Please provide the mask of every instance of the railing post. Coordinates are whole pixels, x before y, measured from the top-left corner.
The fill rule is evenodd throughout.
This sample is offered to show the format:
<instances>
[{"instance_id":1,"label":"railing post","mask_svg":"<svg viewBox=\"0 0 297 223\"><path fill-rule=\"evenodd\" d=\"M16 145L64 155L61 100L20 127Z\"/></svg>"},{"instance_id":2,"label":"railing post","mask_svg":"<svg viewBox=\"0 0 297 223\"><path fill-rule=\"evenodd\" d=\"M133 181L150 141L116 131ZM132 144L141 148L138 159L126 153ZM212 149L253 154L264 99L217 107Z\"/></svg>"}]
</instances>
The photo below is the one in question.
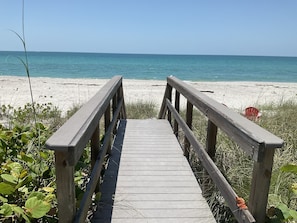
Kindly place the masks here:
<instances>
[{"instance_id":1,"label":"railing post","mask_svg":"<svg viewBox=\"0 0 297 223\"><path fill-rule=\"evenodd\" d=\"M186 123L190 129L192 129L192 125L193 111L193 104L192 104L188 101L187 101L186 118ZM186 136L184 138L184 156L188 159L189 159L189 155L190 143Z\"/></svg>"},{"instance_id":2,"label":"railing post","mask_svg":"<svg viewBox=\"0 0 297 223\"><path fill-rule=\"evenodd\" d=\"M115 94L112 100L112 119L114 118L118 119L118 117L114 117L115 113L118 103L118 94L117 94L118 92L118 90L116 94ZM115 136L116 132L116 126L113 130L113 133Z\"/></svg>"},{"instance_id":3,"label":"railing post","mask_svg":"<svg viewBox=\"0 0 297 223\"><path fill-rule=\"evenodd\" d=\"M95 130L91 138L91 169L92 171L94 167L99 154L100 144L100 132L99 123ZM99 192L99 188L100 182L98 182L98 184L95 190L95 193Z\"/></svg>"},{"instance_id":4,"label":"railing post","mask_svg":"<svg viewBox=\"0 0 297 223\"><path fill-rule=\"evenodd\" d=\"M207 132L206 141L206 151L212 160L215 161L216 146L217 136L217 126L210 120L208 120ZM214 188L213 183L211 183L211 178L208 173L204 168L203 170L203 174L201 182L202 182L202 191L204 196L208 196L207 195L209 191L212 192Z\"/></svg>"},{"instance_id":5,"label":"railing post","mask_svg":"<svg viewBox=\"0 0 297 223\"><path fill-rule=\"evenodd\" d=\"M264 222L265 220L267 203L268 199L269 189L272 171L273 162L273 158L275 150L276 149L266 149L265 151L264 158L262 162L254 162L253 173L249 200L249 204L248 206L251 213L254 217L256 220L256 222Z\"/></svg>"},{"instance_id":6,"label":"railing post","mask_svg":"<svg viewBox=\"0 0 297 223\"><path fill-rule=\"evenodd\" d=\"M167 81L167 83L163 99L160 110L158 117L160 119L165 119L166 117L166 112L171 112L167 110L167 98L171 103L172 93L172 87ZM168 117L171 117L170 113L168 113Z\"/></svg>"},{"instance_id":7,"label":"railing post","mask_svg":"<svg viewBox=\"0 0 297 223\"><path fill-rule=\"evenodd\" d=\"M180 94L176 89L175 98L175 108L179 114L180 108ZM178 123L175 119L174 122L174 132L176 136L177 138L178 136Z\"/></svg>"},{"instance_id":8,"label":"railing post","mask_svg":"<svg viewBox=\"0 0 297 223\"><path fill-rule=\"evenodd\" d=\"M105 112L104 118L105 124L105 132L104 136L105 135L104 137L106 137L106 133L108 129L109 123L110 125L111 115L111 109L110 102ZM111 142L110 142L111 140L108 141L108 146L107 153L110 154L111 154Z\"/></svg>"},{"instance_id":9,"label":"railing post","mask_svg":"<svg viewBox=\"0 0 297 223\"><path fill-rule=\"evenodd\" d=\"M118 90L118 100L123 100L123 105L119 116L121 116L119 117L123 119L127 118L125 105L124 100L123 87L122 82Z\"/></svg>"},{"instance_id":10,"label":"railing post","mask_svg":"<svg viewBox=\"0 0 297 223\"><path fill-rule=\"evenodd\" d=\"M168 83L167 86L166 91L167 89L166 94L166 99L167 97L169 101L172 102L172 85L171 87ZM168 109L168 117L167 117L170 124L172 125L171 120L172 120L172 116L170 111Z\"/></svg>"},{"instance_id":11,"label":"railing post","mask_svg":"<svg viewBox=\"0 0 297 223\"><path fill-rule=\"evenodd\" d=\"M113 96L112 103L112 113L114 114L115 111L117 107L118 101L118 97L117 93Z\"/></svg>"},{"instance_id":12,"label":"railing post","mask_svg":"<svg viewBox=\"0 0 297 223\"><path fill-rule=\"evenodd\" d=\"M217 127L212 121L208 120L207 134L206 143L206 150L210 157L214 160L215 156L216 148L217 130Z\"/></svg>"},{"instance_id":13,"label":"railing post","mask_svg":"<svg viewBox=\"0 0 297 223\"><path fill-rule=\"evenodd\" d=\"M56 179L57 192L58 208L58 215L60 223L72 223L74 219L76 211L76 205L74 177L74 166L69 166L68 159L69 153L63 152L55 151L55 157Z\"/></svg>"}]
</instances>

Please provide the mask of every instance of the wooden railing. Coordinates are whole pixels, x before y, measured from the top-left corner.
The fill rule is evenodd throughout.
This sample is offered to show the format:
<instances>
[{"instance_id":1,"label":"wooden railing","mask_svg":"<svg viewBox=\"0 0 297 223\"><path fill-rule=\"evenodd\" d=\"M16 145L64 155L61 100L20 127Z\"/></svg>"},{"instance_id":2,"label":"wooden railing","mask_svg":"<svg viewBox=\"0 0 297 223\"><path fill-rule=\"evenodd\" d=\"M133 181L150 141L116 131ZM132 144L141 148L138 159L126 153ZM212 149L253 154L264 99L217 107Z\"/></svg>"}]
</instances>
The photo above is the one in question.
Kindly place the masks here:
<instances>
[{"instance_id":1,"label":"wooden railing","mask_svg":"<svg viewBox=\"0 0 297 223\"><path fill-rule=\"evenodd\" d=\"M110 153L111 144L111 140L116 130L116 126L118 118L126 118L125 106L123 96L122 77L116 76L109 81L106 85L102 87L98 93L77 112L54 134L47 140L46 145L47 148L55 151L55 157L56 179L57 189L58 211L59 222L65 223L76 222L84 222L91 203L91 199L94 192L98 187L98 181L106 153ZM89 141L91 141L91 162L92 170L88 184L78 210L76 210L76 200L74 178L74 169L86 146ZM104 141L100 146L100 133L99 126L100 120L104 115Z\"/></svg>"},{"instance_id":2,"label":"wooden railing","mask_svg":"<svg viewBox=\"0 0 297 223\"><path fill-rule=\"evenodd\" d=\"M226 202L236 218L240 222L264 222L265 218L274 153L275 149L283 147L283 140L272 134L234 111L208 97L189 85L174 77L167 77L167 85L163 101L159 115L159 118L168 118L171 124L174 118L173 128L176 135L178 135L179 126L183 131L185 136L184 145L184 153L188 158L190 145L197 154L203 166L206 170L223 196ZM247 155L251 156L254 161L251 187L248 205L248 209L242 209L238 207L236 199L238 196L217 167L213 161L216 150L216 138L218 127L223 131L245 151ZM193 105L206 116L208 120L206 143L206 148L198 141L191 130L192 125ZM183 95L187 101L186 116L185 122L179 114L180 106L180 95ZM172 104L173 89L175 89L175 98L174 107Z\"/></svg>"}]
</instances>

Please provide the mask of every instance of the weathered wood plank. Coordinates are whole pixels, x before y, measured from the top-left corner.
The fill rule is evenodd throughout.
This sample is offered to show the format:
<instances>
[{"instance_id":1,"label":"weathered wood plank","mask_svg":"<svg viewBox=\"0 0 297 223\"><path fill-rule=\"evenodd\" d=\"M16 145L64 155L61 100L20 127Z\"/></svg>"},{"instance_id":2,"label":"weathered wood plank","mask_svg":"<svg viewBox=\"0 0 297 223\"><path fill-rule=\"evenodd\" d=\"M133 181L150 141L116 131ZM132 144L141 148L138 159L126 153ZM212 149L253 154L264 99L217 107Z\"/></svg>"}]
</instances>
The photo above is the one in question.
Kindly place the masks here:
<instances>
[{"instance_id":1,"label":"weathered wood plank","mask_svg":"<svg viewBox=\"0 0 297 223\"><path fill-rule=\"evenodd\" d=\"M121 166L122 170L129 171L135 171L136 167L138 171L152 171L150 172L159 171L176 171L180 171L184 170L184 166L168 165L157 165L159 164L153 165L147 165L143 166L131 165L125 164Z\"/></svg>"},{"instance_id":2,"label":"weathered wood plank","mask_svg":"<svg viewBox=\"0 0 297 223\"><path fill-rule=\"evenodd\" d=\"M151 181L126 181L122 180L122 181L118 183L118 186L123 187L132 187L130 186L139 187L149 187L149 186L154 187L190 187L197 186L192 182L194 181L155 181L153 185L153 186L152 185Z\"/></svg>"},{"instance_id":3,"label":"weathered wood plank","mask_svg":"<svg viewBox=\"0 0 297 223\"><path fill-rule=\"evenodd\" d=\"M200 209L196 208L188 209L156 209L158 208L150 209L138 209L134 207L127 207L119 206L119 208L118 209L116 205L114 208L113 215L112 219L121 219L130 218L132 217L137 219L158 218L164 219L165 218L182 218L186 217L193 218L201 219L206 218L208 218L213 215L208 211L209 209L204 208Z\"/></svg>"},{"instance_id":4,"label":"weathered wood plank","mask_svg":"<svg viewBox=\"0 0 297 223\"><path fill-rule=\"evenodd\" d=\"M200 187L192 171L174 134L168 121L164 120L127 120L126 131L122 148L117 179L117 183L112 210L112 217L111 222L140 222L145 219L146 222L157 222L161 221L168 222L180 219L176 222L192 219L195 222L215 222L207 203L203 197ZM116 170L106 173L106 176L114 174ZM100 219L100 215L93 221L96 222Z\"/></svg>"},{"instance_id":5,"label":"weathered wood plank","mask_svg":"<svg viewBox=\"0 0 297 223\"><path fill-rule=\"evenodd\" d=\"M150 162L155 162L153 161L160 162L165 162L167 161L176 162L178 166L178 163L182 163L183 158L181 157L177 158L179 157L169 157L167 158L163 156L161 157L156 157L158 158L150 157L133 157L133 159L128 157L123 157L123 161L125 159L129 159L125 161L129 161L128 162L134 159L135 161L133 162L140 162L138 163L145 162L143 163Z\"/></svg>"},{"instance_id":6,"label":"weathered wood plank","mask_svg":"<svg viewBox=\"0 0 297 223\"><path fill-rule=\"evenodd\" d=\"M179 171L171 170L155 171L137 170L132 170L134 171L129 170L121 169L121 175L124 176L148 176L146 177L153 176L173 176L177 177L182 176L193 176L193 173L190 171L192 170L183 171L185 170Z\"/></svg>"},{"instance_id":7,"label":"weathered wood plank","mask_svg":"<svg viewBox=\"0 0 297 223\"><path fill-rule=\"evenodd\" d=\"M151 193L160 194L174 194L178 192L178 193L185 194L189 193L190 194L197 193L198 191L196 187L158 187L154 186L154 182L152 181L151 183L152 185L148 187L141 187L135 186L133 185L129 187L124 187L120 185L122 184L117 185L117 193L120 194L132 194L130 193L137 194L148 194L146 193L153 194Z\"/></svg>"},{"instance_id":8,"label":"weathered wood plank","mask_svg":"<svg viewBox=\"0 0 297 223\"><path fill-rule=\"evenodd\" d=\"M189 177L187 176L178 176L180 177L172 176L156 176L153 178L148 179L148 177L146 176L120 176L122 175L118 176L118 181L122 180L127 181L139 181L150 180L151 182L154 181L159 181L163 180L170 181L184 181L189 180Z\"/></svg>"},{"instance_id":9,"label":"weathered wood plank","mask_svg":"<svg viewBox=\"0 0 297 223\"><path fill-rule=\"evenodd\" d=\"M119 194L115 202L128 201L166 201L170 202L181 201L196 201L194 200L202 201L203 204L205 201L205 199L198 193L192 194L188 194L190 193L184 194L179 193L177 194L131 194Z\"/></svg>"},{"instance_id":10,"label":"weathered wood plank","mask_svg":"<svg viewBox=\"0 0 297 223\"><path fill-rule=\"evenodd\" d=\"M205 203L203 203L198 200L184 201L185 200L181 201L177 200L177 201L168 202L168 201L157 200L155 201L122 201L121 204L124 207L130 207L132 206L137 209L184 209L209 209L209 206Z\"/></svg>"}]
</instances>

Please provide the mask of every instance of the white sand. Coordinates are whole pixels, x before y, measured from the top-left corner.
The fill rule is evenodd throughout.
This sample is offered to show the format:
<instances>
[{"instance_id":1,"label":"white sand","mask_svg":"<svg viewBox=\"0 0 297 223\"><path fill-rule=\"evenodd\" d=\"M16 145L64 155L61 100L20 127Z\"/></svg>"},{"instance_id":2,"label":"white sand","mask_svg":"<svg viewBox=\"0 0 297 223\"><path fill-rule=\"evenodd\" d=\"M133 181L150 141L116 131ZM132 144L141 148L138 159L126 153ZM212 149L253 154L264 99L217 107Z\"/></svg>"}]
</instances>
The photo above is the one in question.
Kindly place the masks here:
<instances>
[{"instance_id":1,"label":"white sand","mask_svg":"<svg viewBox=\"0 0 297 223\"><path fill-rule=\"evenodd\" d=\"M287 100L297 100L297 83L253 82L187 82L196 88L219 102L227 105L228 107L240 110L248 106L256 106L260 104L271 103L271 102L278 103ZM58 107L64 112L75 105L84 103L92 97L108 80L100 79L71 79L49 78L31 78L34 100L39 103L51 103ZM137 80L123 79L125 102L148 101L153 102L160 106L164 93L166 84L166 80L162 81L152 80ZM27 78L23 77L0 76L0 105L9 104L15 107L22 106L31 101L28 80Z\"/></svg>"}]
</instances>

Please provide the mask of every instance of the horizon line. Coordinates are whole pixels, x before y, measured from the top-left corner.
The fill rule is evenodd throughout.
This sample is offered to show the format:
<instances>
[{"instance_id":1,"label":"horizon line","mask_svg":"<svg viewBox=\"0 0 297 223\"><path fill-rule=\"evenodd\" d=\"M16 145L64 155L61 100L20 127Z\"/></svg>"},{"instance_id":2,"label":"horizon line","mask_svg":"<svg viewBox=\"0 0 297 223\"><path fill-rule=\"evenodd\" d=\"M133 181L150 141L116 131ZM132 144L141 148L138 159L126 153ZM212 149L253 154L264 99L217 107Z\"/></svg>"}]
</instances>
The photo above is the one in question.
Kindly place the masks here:
<instances>
[{"instance_id":1,"label":"horizon line","mask_svg":"<svg viewBox=\"0 0 297 223\"><path fill-rule=\"evenodd\" d=\"M126 52L102 52L82 51L47 51L31 50L27 50L28 53L75 53L80 54L78 53L85 54L109 54L128 55L151 55L170 56L229 56L248 57L287 57L296 58L297 56L281 55L262 55L242 54L203 54L179 53L181 54L175 53L146 53ZM25 52L22 50L0 50L0 52Z\"/></svg>"}]
</instances>

